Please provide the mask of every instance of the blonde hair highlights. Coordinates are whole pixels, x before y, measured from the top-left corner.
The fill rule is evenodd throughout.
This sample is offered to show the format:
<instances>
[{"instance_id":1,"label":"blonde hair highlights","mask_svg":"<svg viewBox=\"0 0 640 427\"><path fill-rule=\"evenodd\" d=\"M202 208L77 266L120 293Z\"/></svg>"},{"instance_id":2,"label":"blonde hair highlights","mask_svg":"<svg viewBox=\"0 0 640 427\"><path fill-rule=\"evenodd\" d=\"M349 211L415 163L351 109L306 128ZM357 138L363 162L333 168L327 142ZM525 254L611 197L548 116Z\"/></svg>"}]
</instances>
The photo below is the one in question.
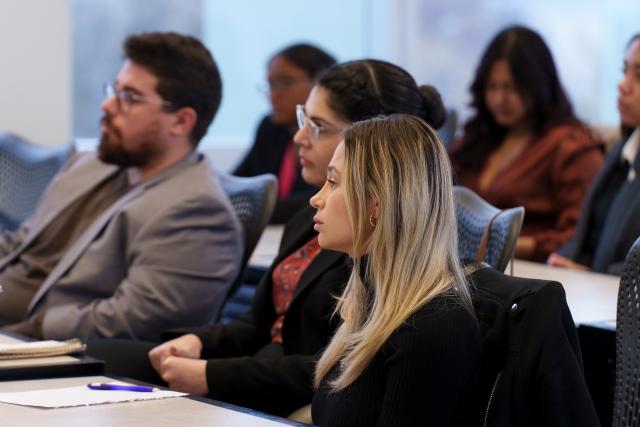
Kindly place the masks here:
<instances>
[{"instance_id":1,"label":"blonde hair highlights","mask_svg":"<svg viewBox=\"0 0 640 427\"><path fill-rule=\"evenodd\" d=\"M364 265L361 257L354 258L354 267L346 287L335 309L343 321L318 363L315 376L315 387L338 364L338 373L329 383L334 390L344 389L358 378L393 332L405 322L408 317L433 298L444 293L450 293L471 311L471 300L458 255L456 222L450 165L446 151L432 128L421 119L401 113L355 123L345 131L345 149L344 180L347 210L354 233L353 254L363 253L361 248L367 248L369 261ZM379 206L376 227L370 232L368 207L372 200Z\"/></svg>"}]
</instances>

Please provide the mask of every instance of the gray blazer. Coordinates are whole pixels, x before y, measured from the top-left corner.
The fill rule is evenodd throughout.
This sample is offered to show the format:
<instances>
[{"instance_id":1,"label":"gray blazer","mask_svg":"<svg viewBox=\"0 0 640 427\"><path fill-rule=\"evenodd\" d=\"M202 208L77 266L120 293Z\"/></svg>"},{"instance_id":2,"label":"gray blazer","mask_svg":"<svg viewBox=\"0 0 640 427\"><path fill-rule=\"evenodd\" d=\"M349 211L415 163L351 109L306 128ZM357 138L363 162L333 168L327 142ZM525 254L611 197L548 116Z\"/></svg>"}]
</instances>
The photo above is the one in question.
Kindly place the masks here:
<instances>
[{"instance_id":1,"label":"gray blazer","mask_svg":"<svg viewBox=\"0 0 640 427\"><path fill-rule=\"evenodd\" d=\"M640 173L638 173L633 181L625 182L620 190L620 194L609 208L607 222L603 227L597 249L593 255L591 268L595 271L613 274L621 274L624 261L627 253L636 239L640 234ZM574 236L558 252L562 255L574 260L579 260L585 256L586 239L590 226L591 215L595 206L599 202L599 198L612 171L620 161L621 152L626 141L622 139L608 154L602 169L595 179L583 206ZM635 159L633 166L636 171L640 172L640 154Z\"/></svg>"},{"instance_id":2,"label":"gray blazer","mask_svg":"<svg viewBox=\"0 0 640 427\"><path fill-rule=\"evenodd\" d=\"M28 315L44 312L43 333L45 339L120 337L157 341L162 331L169 328L207 324L216 317L229 287L237 275L243 249L241 226L208 161L201 155L195 153L169 169L132 188L101 215L69 248L29 303ZM0 270L17 257L54 218L77 198L90 191L103 180L118 171L117 167L101 163L93 153L76 155L54 179L45 192L35 212L16 232L0 236Z\"/></svg>"}]
</instances>

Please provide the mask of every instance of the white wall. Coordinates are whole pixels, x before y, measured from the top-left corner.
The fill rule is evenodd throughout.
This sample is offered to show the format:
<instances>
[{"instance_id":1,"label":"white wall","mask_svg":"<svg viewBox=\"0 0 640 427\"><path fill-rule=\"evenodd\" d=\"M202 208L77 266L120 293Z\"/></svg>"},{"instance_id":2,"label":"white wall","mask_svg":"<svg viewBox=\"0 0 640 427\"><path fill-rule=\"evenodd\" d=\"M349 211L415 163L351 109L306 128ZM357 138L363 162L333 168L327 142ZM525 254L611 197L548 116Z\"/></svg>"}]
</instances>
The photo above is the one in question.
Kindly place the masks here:
<instances>
[{"instance_id":1,"label":"white wall","mask_svg":"<svg viewBox=\"0 0 640 427\"><path fill-rule=\"evenodd\" d=\"M71 26L69 8L69 0L0 0L0 131L8 131L16 133L36 143L44 145L58 145L70 141L71 107L70 97L71 67Z\"/></svg>"}]
</instances>

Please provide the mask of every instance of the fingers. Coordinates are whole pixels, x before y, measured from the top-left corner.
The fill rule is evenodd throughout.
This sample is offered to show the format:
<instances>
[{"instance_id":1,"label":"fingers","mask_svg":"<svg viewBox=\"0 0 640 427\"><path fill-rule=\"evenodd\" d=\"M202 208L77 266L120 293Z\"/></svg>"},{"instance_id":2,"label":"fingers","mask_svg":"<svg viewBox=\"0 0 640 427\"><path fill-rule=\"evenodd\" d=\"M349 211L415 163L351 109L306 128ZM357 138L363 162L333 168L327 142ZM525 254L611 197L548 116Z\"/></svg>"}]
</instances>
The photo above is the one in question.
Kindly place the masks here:
<instances>
[{"instance_id":1,"label":"fingers","mask_svg":"<svg viewBox=\"0 0 640 427\"><path fill-rule=\"evenodd\" d=\"M148 356L151 363L154 369L159 373L161 372L161 366L166 358L172 355L172 349L175 349L175 347L169 343L165 343L154 348L149 352Z\"/></svg>"},{"instance_id":2,"label":"fingers","mask_svg":"<svg viewBox=\"0 0 640 427\"><path fill-rule=\"evenodd\" d=\"M547 260L547 264L552 266L559 267L576 269L583 270L589 270L589 267L578 263L572 260L562 256L556 253L551 253Z\"/></svg>"},{"instance_id":3,"label":"fingers","mask_svg":"<svg viewBox=\"0 0 640 427\"><path fill-rule=\"evenodd\" d=\"M546 263L549 265L556 266L557 266L560 261L562 258L561 256L556 253L551 253L547 259Z\"/></svg>"},{"instance_id":4,"label":"fingers","mask_svg":"<svg viewBox=\"0 0 640 427\"><path fill-rule=\"evenodd\" d=\"M571 267L572 261L556 253L551 253L553 254L550 254L547 260L547 264L554 266L561 267Z\"/></svg>"},{"instance_id":5,"label":"fingers","mask_svg":"<svg viewBox=\"0 0 640 427\"><path fill-rule=\"evenodd\" d=\"M168 356L161 361L159 373L162 379L169 384L170 388L174 389L174 383L179 376L179 373L175 362L177 358L173 356Z\"/></svg>"},{"instance_id":6,"label":"fingers","mask_svg":"<svg viewBox=\"0 0 640 427\"><path fill-rule=\"evenodd\" d=\"M208 388L206 376L206 361L172 356L169 356L162 362L160 375L164 381L168 384L171 389L175 390L204 396L208 394Z\"/></svg>"},{"instance_id":7,"label":"fingers","mask_svg":"<svg viewBox=\"0 0 640 427\"><path fill-rule=\"evenodd\" d=\"M167 358L172 357L195 359L200 357L202 346L200 339L196 335L188 334L167 342L156 347L151 350L148 355L153 368L161 375L163 371L163 365Z\"/></svg>"}]
</instances>

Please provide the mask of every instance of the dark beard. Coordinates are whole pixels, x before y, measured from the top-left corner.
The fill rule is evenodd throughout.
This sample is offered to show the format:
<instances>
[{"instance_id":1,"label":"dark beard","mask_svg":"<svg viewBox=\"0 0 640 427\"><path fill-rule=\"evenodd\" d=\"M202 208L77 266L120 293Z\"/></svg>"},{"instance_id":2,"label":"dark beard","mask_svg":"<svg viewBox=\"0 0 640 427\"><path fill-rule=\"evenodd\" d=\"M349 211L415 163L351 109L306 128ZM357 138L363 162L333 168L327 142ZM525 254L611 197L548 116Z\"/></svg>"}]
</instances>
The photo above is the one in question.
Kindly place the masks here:
<instances>
[{"instance_id":1,"label":"dark beard","mask_svg":"<svg viewBox=\"0 0 640 427\"><path fill-rule=\"evenodd\" d=\"M124 150L122 142L122 135L119 130L111 126L108 118L104 117L101 122L107 125L110 132L102 134L98 148L98 158L105 163L111 164L123 167L143 167L151 163L157 155L157 149L152 141L143 141L135 151L129 150ZM112 138L118 139L120 143L113 143Z\"/></svg>"}]
</instances>

